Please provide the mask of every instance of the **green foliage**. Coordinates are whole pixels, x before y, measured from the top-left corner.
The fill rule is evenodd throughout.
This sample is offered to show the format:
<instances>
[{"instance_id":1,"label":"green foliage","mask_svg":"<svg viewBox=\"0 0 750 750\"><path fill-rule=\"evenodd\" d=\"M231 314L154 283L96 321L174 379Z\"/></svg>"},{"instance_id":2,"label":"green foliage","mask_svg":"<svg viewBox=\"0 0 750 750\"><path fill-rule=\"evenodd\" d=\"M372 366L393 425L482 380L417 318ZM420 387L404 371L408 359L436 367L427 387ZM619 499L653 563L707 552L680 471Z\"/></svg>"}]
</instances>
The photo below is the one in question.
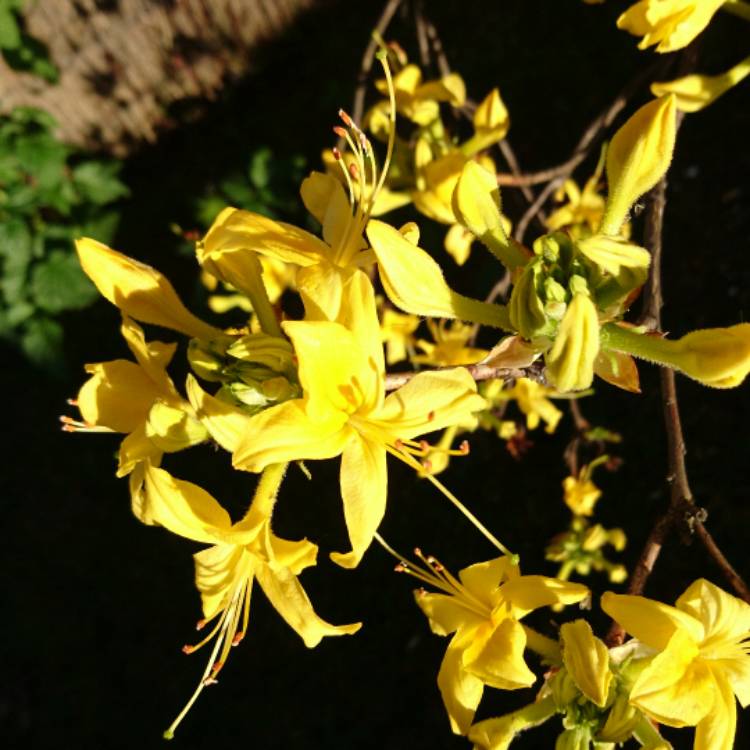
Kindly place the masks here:
<instances>
[{"instance_id":1,"label":"green foliage","mask_svg":"<svg viewBox=\"0 0 750 750\"><path fill-rule=\"evenodd\" d=\"M120 214L111 204L129 193L118 177L120 163L86 158L55 139L52 131L56 123L48 113L27 108L17 108L10 115L0 118L0 337L17 344L34 363L49 369L60 362L64 329L54 317L66 311L83 309L96 299L96 290L81 270L73 250L73 238L86 235L107 243L112 240Z\"/></svg>"},{"instance_id":2,"label":"green foliage","mask_svg":"<svg viewBox=\"0 0 750 750\"><path fill-rule=\"evenodd\" d=\"M0 50L6 62L11 68L36 75L54 83L58 78L58 71L49 59L46 46L25 32L20 14L25 0L0 0Z\"/></svg>"},{"instance_id":3,"label":"green foliage","mask_svg":"<svg viewBox=\"0 0 750 750\"><path fill-rule=\"evenodd\" d=\"M202 227L209 227L220 211L228 205L257 212L272 218L288 218L298 215L299 209L298 187L304 175L305 167L304 157L297 155L289 157L278 157L267 147L260 147L251 154L249 165L244 173L232 174L207 191L205 195L196 202L196 218Z\"/></svg>"}]
</instances>

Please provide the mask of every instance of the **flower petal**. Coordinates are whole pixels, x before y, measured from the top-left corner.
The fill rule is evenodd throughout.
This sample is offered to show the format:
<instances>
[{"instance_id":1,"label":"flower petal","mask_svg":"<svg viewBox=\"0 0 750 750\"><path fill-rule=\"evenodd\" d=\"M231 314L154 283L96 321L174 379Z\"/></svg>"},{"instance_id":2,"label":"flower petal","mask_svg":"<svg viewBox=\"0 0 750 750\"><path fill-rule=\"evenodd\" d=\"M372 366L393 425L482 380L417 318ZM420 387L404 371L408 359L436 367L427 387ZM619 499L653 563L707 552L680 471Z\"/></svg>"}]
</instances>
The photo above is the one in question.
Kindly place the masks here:
<instances>
[{"instance_id":1,"label":"flower petal","mask_svg":"<svg viewBox=\"0 0 750 750\"><path fill-rule=\"evenodd\" d=\"M210 494L195 484L174 478L166 471L149 465L145 472L145 483L150 514L154 520L177 535L196 541L214 543L219 539L224 537L231 527L231 520L228 514Z\"/></svg>"},{"instance_id":2,"label":"flower petal","mask_svg":"<svg viewBox=\"0 0 750 750\"><path fill-rule=\"evenodd\" d=\"M657 721L676 727L696 725L711 709L717 684L706 664L698 658L699 651L696 644L684 630L677 630L664 650L655 656L637 679L631 690L629 701Z\"/></svg>"},{"instance_id":3,"label":"flower petal","mask_svg":"<svg viewBox=\"0 0 750 750\"><path fill-rule=\"evenodd\" d=\"M704 629L700 621L680 609L640 596L623 595L607 592L601 598L601 608L625 629L625 631L652 648L660 651L665 648L676 631L684 629L697 644L703 639Z\"/></svg>"},{"instance_id":4,"label":"flower petal","mask_svg":"<svg viewBox=\"0 0 750 750\"><path fill-rule=\"evenodd\" d=\"M388 422L387 430L401 439L409 439L428 432L432 432L457 423L471 422L471 414L486 408L486 401L476 392L476 383L465 368L454 369L419 373L402 387L390 394L386 399L382 409L373 416L380 422Z\"/></svg>"},{"instance_id":5,"label":"flower petal","mask_svg":"<svg viewBox=\"0 0 750 750\"><path fill-rule=\"evenodd\" d=\"M105 298L122 310L125 314L143 322L163 326L196 338L211 338L221 335L221 331L205 323L193 315L185 308L171 284L160 272L145 264L125 256L90 238L76 239L76 248L82 268Z\"/></svg>"},{"instance_id":6,"label":"flower petal","mask_svg":"<svg viewBox=\"0 0 750 750\"><path fill-rule=\"evenodd\" d=\"M457 734L466 734L471 726L477 708L481 700L484 685L480 679L465 669L463 665L463 654L467 644L467 639L474 630L470 629L465 632L460 631L452 639L447 649L439 671L437 681L450 722L452 731Z\"/></svg>"},{"instance_id":7,"label":"flower petal","mask_svg":"<svg viewBox=\"0 0 750 750\"><path fill-rule=\"evenodd\" d=\"M370 544L385 513L387 493L387 479L386 452L384 447L355 433L343 451L340 472L340 480L345 519L351 545L353 551L345 554L331 553L331 560L346 568L356 567Z\"/></svg>"},{"instance_id":8,"label":"flower petal","mask_svg":"<svg viewBox=\"0 0 750 750\"><path fill-rule=\"evenodd\" d=\"M428 592L423 589L419 589L414 592L416 602L428 619L431 631L437 635L446 636L461 627L477 627L487 620L463 606L458 598L452 596Z\"/></svg>"},{"instance_id":9,"label":"flower petal","mask_svg":"<svg viewBox=\"0 0 750 750\"><path fill-rule=\"evenodd\" d=\"M341 453L353 434L353 430L339 418L318 422L311 421L301 400L291 400L265 410L250 418L233 454L233 467L256 473L271 464L298 460L331 458Z\"/></svg>"},{"instance_id":10,"label":"flower petal","mask_svg":"<svg viewBox=\"0 0 750 750\"><path fill-rule=\"evenodd\" d=\"M750 605L736 597L731 595L705 579L701 578L692 583L678 599L675 606L700 621L703 625L705 633L701 648L708 649L722 642L735 644L750 636Z\"/></svg>"},{"instance_id":11,"label":"flower petal","mask_svg":"<svg viewBox=\"0 0 750 750\"><path fill-rule=\"evenodd\" d=\"M695 739L694 750L733 750L737 721L735 699L730 685L720 677L716 675L716 690L713 704L709 712L697 725Z\"/></svg>"},{"instance_id":12,"label":"flower petal","mask_svg":"<svg viewBox=\"0 0 750 750\"><path fill-rule=\"evenodd\" d=\"M521 624L514 619L502 620L485 642L480 639L475 640L464 654L464 665L466 669L481 680L486 685L505 690L513 690L531 686L536 680L536 675L529 669L522 656L526 645L526 634Z\"/></svg>"},{"instance_id":13,"label":"flower petal","mask_svg":"<svg viewBox=\"0 0 750 750\"><path fill-rule=\"evenodd\" d=\"M195 582L201 596L203 616L208 619L227 607L244 576L252 580L254 557L241 547L231 544L220 544L198 552L193 556L195 567Z\"/></svg>"},{"instance_id":14,"label":"flower petal","mask_svg":"<svg viewBox=\"0 0 750 750\"><path fill-rule=\"evenodd\" d=\"M252 252L304 267L328 257L330 249L325 243L310 233L292 225L276 221L252 212L229 208L222 212L217 218L198 249L198 259L202 266L207 260L220 265L224 255L227 263L232 254L244 254Z\"/></svg>"},{"instance_id":15,"label":"flower petal","mask_svg":"<svg viewBox=\"0 0 750 750\"><path fill-rule=\"evenodd\" d=\"M514 618L520 619L530 612L538 608L555 604L561 604L568 605L580 602L588 597L590 593L588 588L584 585L538 575L524 575L513 579L502 585L501 590L502 598L510 605Z\"/></svg>"},{"instance_id":16,"label":"flower petal","mask_svg":"<svg viewBox=\"0 0 750 750\"><path fill-rule=\"evenodd\" d=\"M496 603L496 593L499 586L507 581L518 577L520 573L518 565L514 563L511 557L505 555L494 559L474 564L459 571L459 578L462 584L475 596L492 608Z\"/></svg>"},{"instance_id":17,"label":"flower petal","mask_svg":"<svg viewBox=\"0 0 750 750\"><path fill-rule=\"evenodd\" d=\"M299 582L298 578L288 568L272 566L261 562L256 569L256 577L264 592L272 605L286 622L299 634L308 648L316 647L323 637L357 633L362 623L335 626L325 621L316 614L306 593Z\"/></svg>"}]
</instances>

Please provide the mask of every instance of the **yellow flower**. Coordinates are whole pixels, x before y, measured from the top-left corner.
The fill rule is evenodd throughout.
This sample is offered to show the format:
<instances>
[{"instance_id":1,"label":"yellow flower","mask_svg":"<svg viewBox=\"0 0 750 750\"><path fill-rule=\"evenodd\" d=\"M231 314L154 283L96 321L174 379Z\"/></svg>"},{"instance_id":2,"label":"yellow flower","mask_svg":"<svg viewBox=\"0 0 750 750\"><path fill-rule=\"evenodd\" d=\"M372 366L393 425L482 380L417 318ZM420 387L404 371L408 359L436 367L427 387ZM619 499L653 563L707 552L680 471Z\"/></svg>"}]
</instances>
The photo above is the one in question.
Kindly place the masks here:
<instances>
[{"instance_id":1,"label":"yellow flower","mask_svg":"<svg viewBox=\"0 0 750 750\"><path fill-rule=\"evenodd\" d=\"M560 633L564 666L578 688L592 703L601 708L605 706L613 675L609 665L609 652L604 642L594 636L590 625L583 619L561 625Z\"/></svg>"},{"instance_id":2,"label":"yellow flower","mask_svg":"<svg viewBox=\"0 0 750 750\"><path fill-rule=\"evenodd\" d=\"M229 515L211 495L195 484L175 478L162 469L147 467L145 479L150 511L155 521L174 533L191 540L214 545L195 554L195 581L201 596L203 616L198 629L217 619L209 634L199 644L182 649L189 654L215 638L214 647L199 686L186 706L164 735L170 737L204 687L213 682L232 649L245 635L248 623L250 599L253 584L256 579L270 602L283 618L300 636L308 648L316 646L323 637L356 633L360 623L336 626L324 621L315 612L297 577L303 570L316 563L317 547L306 540L290 541L275 536L270 527L270 511L278 484L264 497L262 484L245 518L233 524ZM263 475L261 482L276 478L280 481L284 466L270 470L276 477Z\"/></svg>"},{"instance_id":3,"label":"yellow flower","mask_svg":"<svg viewBox=\"0 0 750 750\"><path fill-rule=\"evenodd\" d=\"M383 354L371 283L361 271L353 275L345 288L346 302L343 307L350 315L345 325L327 321L284 322L283 329L292 341L299 364L299 378L305 398L287 401L248 418L226 409L221 403L192 389L197 412L217 442L233 452L234 467L257 472L271 464L293 460L324 459L342 455L341 488L346 523L353 551L348 554L333 553L333 560L346 567L355 567L370 544L385 511L387 488L386 454L390 452L418 470L420 466L410 453L422 453L422 447L412 438L470 418L471 413L482 409L485 401L476 393L476 384L465 369L421 373L385 398Z\"/></svg>"},{"instance_id":4,"label":"yellow flower","mask_svg":"<svg viewBox=\"0 0 750 750\"><path fill-rule=\"evenodd\" d=\"M746 78L750 72L750 56L724 73L712 76L693 74L668 82L655 82L651 84L651 92L658 97L673 93L676 97L676 107L683 112L697 112L708 106L725 93Z\"/></svg>"},{"instance_id":5,"label":"yellow flower","mask_svg":"<svg viewBox=\"0 0 750 750\"><path fill-rule=\"evenodd\" d=\"M425 354L412 357L413 362L419 364L427 364L440 367L467 365L476 363L487 354L486 350L473 347L467 345L475 330L474 326L464 324L459 321L440 321L428 320L427 325L436 343L420 339L416 344Z\"/></svg>"},{"instance_id":6,"label":"yellow flower","mask_svg":"<svg viewBox=\"0 0 750 750\"><path fill-rule=\"evenodd\" d=\"M586 474L587 467L583 467L578 477L568 476L563 480L564 500L566 504L574 514L578 515L589 516L593 514L594 508L597 501L601 495L601 491Z\"/></svg>"},{"instance_id":7,"label":"yellow flower","mask_svg":"<svg viewBox=\"0 0 750 750\"><path fill-rule=\"evenodd\" d=\"M554 432L562 416L562 412L555 407L548 397L557 395L556 391L527 378L519 378L511 389L502 390L497 394L500 399L515 399L521 412L526 415L526 422L528 430L533 430L537 428L542 420L546 423L545 432L550 433Z\"/></svg>"},{"instance_id":8,"label":"yellow flower","mask_svg":"<svg viewBox=\"0 0 750 750\"><path fill-rule=\"evenodd\" d=\"M484 685L507 690L519 689L533 684L536 678L524 661L523 654L529 638L543 638L521 625L519 620L535 609L557 603L570 604L581 601L589 595L585 586L542 576L522 576L517 565L507 556L496 559L472 565L460 571L457 579L431 558L423 558L426 568L408 563L402 564L407 572L439 589L445 593L415 592L416 601L429 620L432 631L443 636L454 633L443 660L438 676L438 683L453 731L462 735L468 731L482 696Z\"/></svg>"},{"instance_id":9,"label":"yellow flower","mask_svg":"<svg viewBox=\"0 0 750 750\"><path fill-rule=\"evenodd\" d=\"M679 598L673 607L642 597L604 593L601 607L626 630L643 644L657 652L637 678L630 693L630 703L657 721L675 727L696 726L695 750L732 750L736 726L735 695L744 708L750 703L750 605L730 595L704 579L698 579Z\"/></svg>"},{"instance_id":10,"label":"yellow flower","mask_svg":"<svg viewBox=\"0 0 750 750\"><path fill-rule=\"evenodd\" d=\"M387 306L382 312L381 333L381 339L386 345L386 363L391 365L404 360L413 352L415 343L413 335L420 323L419 317L400 313Z\"/></svg>"},{"instance_id":11,"label":"yellow flower","mask_svg":"<svg viewBox=\"0 0 750 750\"><path fill-rule=\"evenodd\" d=\"M725 0L641 0L632 6L619 17L617 23L618 27L634 35L643 37L638 46L642 50L656 44L656 51L662 53L671 52L685 47L706 28L713 16L723 4Z\"/></svg>"},{"instance_id":12,"label":"yellow flower","mask_svg":"<svg viewBox=\"0 0 750 750\"><path fill-rule=\"evenodd\" d=\"M460 108L465 103L466 93L465 85L460 75L453 73L436 80L423 82L421 69L413 64L408 64L393 77L396 106L398 113L420 126L427 126L439 117L439 102L445 102ZM378 135L388 131L388 100L383 100L374 106L365 119L365 125ZM375 83L380 93L387 95L389 91L389 82L384 78Z\"/></svg>"},{"instance_id":13,"label":"yellow flower","mask_svg":"<svg viewBox=\"0 0 750 750\"><path fill-rule=\"evenodd\" d=\"M77 422L64 418L64 429L71 431L113 431L127 434L119 449L118 477L129 476L133 512L144 523L153 523L142 492L143 474L147 463L158 465L164 452L175 452L208 439L208 433L196 418L192 406L180 396L166 370L177 346L156 341L146 342L142 329L127 317L123 317L121 332L135 358L135 362L121 359L86 365L86 371L92 375L81 388L76 401L84 422Z\"/></svg>"}]
</instances>

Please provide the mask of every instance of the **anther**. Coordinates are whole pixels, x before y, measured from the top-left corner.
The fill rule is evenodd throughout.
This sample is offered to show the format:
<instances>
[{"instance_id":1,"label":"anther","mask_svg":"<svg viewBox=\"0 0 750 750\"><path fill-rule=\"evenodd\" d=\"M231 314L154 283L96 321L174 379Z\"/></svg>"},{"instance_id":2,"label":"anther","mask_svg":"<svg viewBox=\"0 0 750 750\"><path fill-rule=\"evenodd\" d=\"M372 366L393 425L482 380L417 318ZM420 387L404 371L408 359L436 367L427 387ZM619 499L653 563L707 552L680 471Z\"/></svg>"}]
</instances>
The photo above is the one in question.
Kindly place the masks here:
<instances>
[{"instance_id":1,"label":"anther","mask_svg":"<svg viewBox=\"0 0 750 750\"><path fill-rule=\"evenodd\" d=\"M78 400L74 398L70 398L66 400L67 404L71 406L76 407L78 406Z\"/></svg>"},{"instance_id":2,"label":"anther","mask_svg":"<svg viewBox=\"0 0 750 750\"><path fill-rule=\"evenodd\" d=\"M346 136L346 130L343 128L339 126L334 126L333 128L333 132L338 136L341 138L345 138Z\"/></svg>"},{"instance_id":3,"label":"anther","mask_svg":"<svg viewBox=\"0 0 750 750\"><path fill-rule=\"evenodd\" d=\"M432 462L428 459L424 459L421 461L421 465L426 472L431 472L432 466Z\"/></svg>"},{"instance_id":4,"label":"anther","mask_svg":"<svg viewBox=\"0 0 750 750\"><path fill-rule=\"evenodd\" d=\"M469 454L470 450L470 446L468 440L463 440L459 446L459 450L465 455Z\"/></svg>"},{"instance_id":5,"label":"anther","mask_svg":"<svg viewBox=\"0 0 750 750\"><path fill-rule=\"evenodd\" d=\"M394 447L398 450L402 450L404 446L403 445L403 441L399 438L397 438L394 442Z\"/></svg>"},{"instance_id":6,"label":"anther","mask_svg":"<svg viewBox=\"0 0 750 750\"><path fill-rule=\"evenodd\" d=\"M431 410L428 414L427 418L428 420L429 421L433 421L435 417L435 414L434 410Z\"/></svg>"},{"instance_id":7,"label":"anther","mask_svg":"<svg viewBox=\"0 0 750 750\"><path fill-rule=\"evenodd\" d=\"M198 631L202 630L205 626L207 624L208 620L204 619L200 619L196 624L195 628Z\"/></svg>"},{"instance_id":8,"label":"anther","mask_svg":"<svg viewBox=\"0 0 750 750\"><path fill-rule=\"evenodd\" d=\"M203 680L203 685L205 686L209 686L213 685L218 684L218 680L213 677L209 676Z\"/></svg>"},{"instance_id":9,"label":"anther","mask_svg":"<svg viewBox=\"0 0 750 750\"><path fill-rule=\"evenodd\" d=\"M182 652L183 653L187 655L191 654L196 650L194 646L190 645L184 645L181 650Z\"/></svg>"},{"instance_id":10,"label":"anther","mask_svg":"<svg viewBox=\"0 0 750 750\"><path fill-rule=\"evenodd\" d=\"M348 165L348 169L351 176L354 181L359 181L359 171L356 164L352 162Z\"/></svg>"},{"instance_id":11,"label":"anther","mask_svg":"<svg viewBox=\"0 0 750 750\"><path fill-rule=\"evenodd\" d=\"M242 641L245 636L245 632L239 631L241 632L236 633L232 640L231 644L232 646L236 646Z\"/></svg>"},{"instance_id":12,"label":"anther","mask_svg":"<svg viewBox=\"0 0 750 750\"><path fill-rule=\"evenodd\" d=\"M406 572L407 570L407 566L404 562L400 562L394 566L394 572L400 573L402 572Z\"/></svg>"},{"instance_id":13,"label":"anther","mask_svg":"<svg viewBox=\"0 0 750 750\"><path fill-rule=\"evenodd\" d=\"M431 447L429 443L425 440L424 439L419 441L419 447L421 451L425 452L429 451L430 447Z\"/></svg>"},{"instance_id":14,"label":"anther","mask_svg":"<svg viewBox=\"0 0 750 750\"><path fill-rule=\"evenodd\" d=\"M334 159L339 160L341 160L342 156L340 151L337 147L333 147L332 152Z\"/></svg>"},{"instance_id":15,"label":"anther","mask_svg":"<svg viewBox=\"0 0 750 750\"><path fill-rule=\"evenodd\" d=\"M339 108L338 115L347 127L353 127L354 123L350 116L342 109Z\"/></svg>"}]
</instances>

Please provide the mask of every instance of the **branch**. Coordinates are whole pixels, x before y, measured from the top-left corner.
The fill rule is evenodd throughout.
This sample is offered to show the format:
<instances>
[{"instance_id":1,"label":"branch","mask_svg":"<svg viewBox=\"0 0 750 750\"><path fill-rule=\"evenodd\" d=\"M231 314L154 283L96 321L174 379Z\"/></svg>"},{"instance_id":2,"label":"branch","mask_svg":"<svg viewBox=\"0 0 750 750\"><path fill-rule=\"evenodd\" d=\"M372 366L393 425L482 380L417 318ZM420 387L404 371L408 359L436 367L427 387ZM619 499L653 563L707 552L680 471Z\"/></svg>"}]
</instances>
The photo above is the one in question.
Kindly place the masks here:
<instances>
[{"instance_id":1,"label":"branch","mask_svg":"<svg viewBox=\"0 0 750 750\"><path fill-rule=\"evenodd\" d=\"M499 367L482 364L464 366L475 381L480 381L500 379L507 383L522 378L527 378L542 382L542 375L538 368L531 367L527 368L513 368ZM440 368L436 370L424 370L385 374L385 390L390 391L402 387L417 375L426 372L455 368Z\"/></svg>"}]
</instances>

